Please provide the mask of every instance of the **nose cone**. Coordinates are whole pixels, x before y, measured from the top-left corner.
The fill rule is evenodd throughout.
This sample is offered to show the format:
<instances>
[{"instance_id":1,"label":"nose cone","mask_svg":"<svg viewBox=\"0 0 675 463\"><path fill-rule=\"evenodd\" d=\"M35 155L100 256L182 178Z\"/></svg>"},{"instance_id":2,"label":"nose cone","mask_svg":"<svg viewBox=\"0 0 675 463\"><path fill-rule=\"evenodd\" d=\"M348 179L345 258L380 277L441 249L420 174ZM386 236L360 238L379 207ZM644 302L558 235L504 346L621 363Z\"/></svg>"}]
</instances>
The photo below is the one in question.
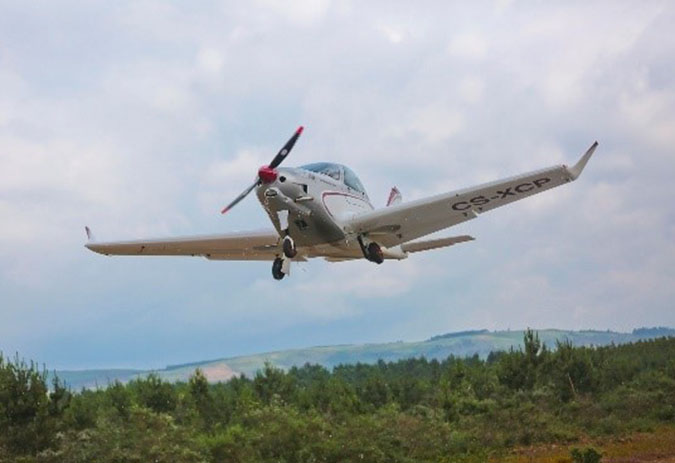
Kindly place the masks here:
<instances>
[{"instance_id":1,"label":"nose cone","mask_svg":"<svg viewBox=\"0 0 675 463\"><path fill-rule=\"evenodd\" d=\"M274 182L277 178L277 170L268 166L261 166L258 172L258 176L263 183L268 184Z\"/></svg>"}]
</instances>

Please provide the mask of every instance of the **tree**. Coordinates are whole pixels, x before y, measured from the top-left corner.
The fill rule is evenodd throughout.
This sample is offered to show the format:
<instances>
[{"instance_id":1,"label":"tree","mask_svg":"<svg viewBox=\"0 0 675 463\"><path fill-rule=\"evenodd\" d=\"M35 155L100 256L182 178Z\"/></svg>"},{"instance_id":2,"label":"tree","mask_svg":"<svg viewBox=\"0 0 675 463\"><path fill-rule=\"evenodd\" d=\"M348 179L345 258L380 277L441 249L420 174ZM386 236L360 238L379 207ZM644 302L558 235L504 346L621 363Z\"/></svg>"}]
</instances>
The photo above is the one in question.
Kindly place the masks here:
<instances>
[{"instance_id":1,"label":"tree","mask_svg":"<svg viewBox=\"0 0 675 463\"><path fill-rule=\"evenodd\" d=\"M45 448L51 443L54 433L53 422L50 418L50 405L48 391L46 384L46 371L40 371L35 363L28 364L17 356L13 362L7 362L0 353L0 444L4 444L18 454L25 454L34 453ZM55 414L57 409L53 407Z\"/></svg>"},{"instance_id":2,"label":"tree","mask_svg":"<svg viewBox=\"0 0 675 463\"><path fill-rule=\"evenodd\" d=\"M155 373L151 373L144 379L138 379L131 382L132 387L135 391L140 404L158 413L167 413L175 410L177 402L177 398L175 389L173 385L164 381Z\"/></svg>"},{"instance_id":3,"label":"tree","mask_svg":"<svg viewBox=\"0 0 675 463\"><path fill-rule=\"evenodd\" d=\"M381 375L377 373L369 375L361 392L361 400L368 406L370 406L376 409L382 407L389 401L390 393L388 385Z\"/></svg>"},{"instance_id":4,"label":"tree","mask_svg":"<svg viewBox=\"0 0 675 463\"><path fill-rule=\"evenodd\" d=\"M128 419L132 401L129 389L123 385L120 381L116 380L113 384L108 386L106 390L106 395L110 404L120 417L124 419Z\"/></svg>"},{"instance_id":5,"label":"tree","mask_svg":"<svg viewBox=\"0 0 675 463\"><path fill-rule=\"evenodd\" d=\"M596 381L594 375L594 370L589 353L588 348L575 348L569 340L557 341L556 350L551 357L551 380L558 395L561 400L566 401L576 398L578 393L582 393L591 392L594 388Z\"/></svg>"},{"instance_id":6,"label":"tree","mask_svg":"<svg viewBox=\"0 0 675 463\"><path fill-rule=\"evenodd\" d=\"M253 381L253 386L255 391L258 396L264 403L269 404L275 397L285 402L289 402L294 389L294 380L282 370L273 366L270 362L266 362L263 370L257 372Z\"/></svg>"},{"instance_id":7,"label":"tree","mask_svg":"<svg viewBox=\"0 0 675 463\"><path fill-rule=\"evenodd\" d=\"M512 347L509 352L502 354L495 358L498 363L498 376L501 383L515 390L532 390L537 381L542 363L544 358L548 357L548 351L542 344L537 333L528 328L525 332L523 338L524 345L523 350L514 350Z\"/></svg>"},{"instance_id":8,"label":"tree","mask_svg":"<svg viewBox=\"0 0 675 463\"><path fill-rule=\"evenodd\" d=\"M73 396L54 372L52 382L52 389L49 394L49 405L48 410L51 417L57 418L61 417L63 413L68 407Z\"/></svg>"},{"instance_id":9,"label":"tree","mask_svg":"<svg viewBox=\"0 0 675 463\"><path fill-rule=\"evenodd\" d=\"M201 369L197 368L194 373L189 379L188 386L190 396L202 421L202 424L205 429L210 429L213 423L214 413L214 401L209 389L208 381Z\"/></svg>"}]
</instances>

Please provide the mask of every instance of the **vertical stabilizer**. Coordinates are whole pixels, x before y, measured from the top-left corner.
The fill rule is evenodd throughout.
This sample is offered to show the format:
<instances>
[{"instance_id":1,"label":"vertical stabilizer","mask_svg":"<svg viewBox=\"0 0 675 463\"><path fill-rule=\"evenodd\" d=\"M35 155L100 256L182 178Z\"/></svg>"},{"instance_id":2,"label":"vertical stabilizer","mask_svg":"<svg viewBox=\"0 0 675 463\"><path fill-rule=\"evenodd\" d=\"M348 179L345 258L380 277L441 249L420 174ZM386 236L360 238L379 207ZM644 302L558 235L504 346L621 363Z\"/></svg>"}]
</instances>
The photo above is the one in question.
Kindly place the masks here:
<instances>
[{"instance_id":1,"label":"vertical stabilizer","mask_svg":"<svg viewBox=\"0 0 675 463\"><path fill-rule=\"evenodd\" d=\"M392 206L401 203L402 199L402 196L399 190L394 186L391 190L386 206Z\"/></svg>"}]
</instances>

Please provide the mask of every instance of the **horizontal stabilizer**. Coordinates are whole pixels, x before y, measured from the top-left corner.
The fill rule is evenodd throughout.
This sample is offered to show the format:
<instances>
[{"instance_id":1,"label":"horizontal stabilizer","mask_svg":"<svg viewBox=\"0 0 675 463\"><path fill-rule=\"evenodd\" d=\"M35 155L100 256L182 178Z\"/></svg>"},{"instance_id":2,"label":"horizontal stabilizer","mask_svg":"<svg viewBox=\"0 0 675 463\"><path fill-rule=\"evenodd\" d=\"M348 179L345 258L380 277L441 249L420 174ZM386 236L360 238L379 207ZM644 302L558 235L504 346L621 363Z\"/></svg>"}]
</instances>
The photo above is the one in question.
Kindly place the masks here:
<instances>
[{"instance_id":1,"label":"horizontal stabilizer","mask_svg":"<svg viewBox=\"0 0 675 463\"><path fill-rule=\"evenodd\" d=\"M437 239L411 242L401 245L401 249L405 252L412 253L434 249L445 247L464 242L474 240L474 237L467 235L463 235L459 236Z\"/></svg>"}]
</instances>

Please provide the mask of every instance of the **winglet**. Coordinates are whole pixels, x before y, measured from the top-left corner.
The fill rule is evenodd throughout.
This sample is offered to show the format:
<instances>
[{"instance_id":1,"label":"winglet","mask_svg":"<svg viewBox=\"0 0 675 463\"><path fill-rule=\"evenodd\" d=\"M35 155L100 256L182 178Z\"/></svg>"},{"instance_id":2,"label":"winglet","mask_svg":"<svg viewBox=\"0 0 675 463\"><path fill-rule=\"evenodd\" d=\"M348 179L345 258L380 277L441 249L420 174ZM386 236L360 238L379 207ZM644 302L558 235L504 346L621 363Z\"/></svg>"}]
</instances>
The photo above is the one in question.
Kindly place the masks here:
<instances>
[{"instance_id":1,"label":"winglet","mask_svg":"<svg viewBox=\"0 0 675 463\"><path fill-rule=\"evenodd\" d=\"M587 151L573 167L567 169L572 179L572 180L576 180L579 176L583 170L588 161L594 152L598 145L596 140Z\"/></svg>"},{"instance_id":2,"label":"winglet","mask_svg":"<svg viewBox=\"0 0 675 463\"><path fill-rule=\"evenodd\" d=\"M93 234L88 226L85 226L85 230L87 237L88 241L91 242L95 241L94 235Z\"/></svg>"}]
</instances>

